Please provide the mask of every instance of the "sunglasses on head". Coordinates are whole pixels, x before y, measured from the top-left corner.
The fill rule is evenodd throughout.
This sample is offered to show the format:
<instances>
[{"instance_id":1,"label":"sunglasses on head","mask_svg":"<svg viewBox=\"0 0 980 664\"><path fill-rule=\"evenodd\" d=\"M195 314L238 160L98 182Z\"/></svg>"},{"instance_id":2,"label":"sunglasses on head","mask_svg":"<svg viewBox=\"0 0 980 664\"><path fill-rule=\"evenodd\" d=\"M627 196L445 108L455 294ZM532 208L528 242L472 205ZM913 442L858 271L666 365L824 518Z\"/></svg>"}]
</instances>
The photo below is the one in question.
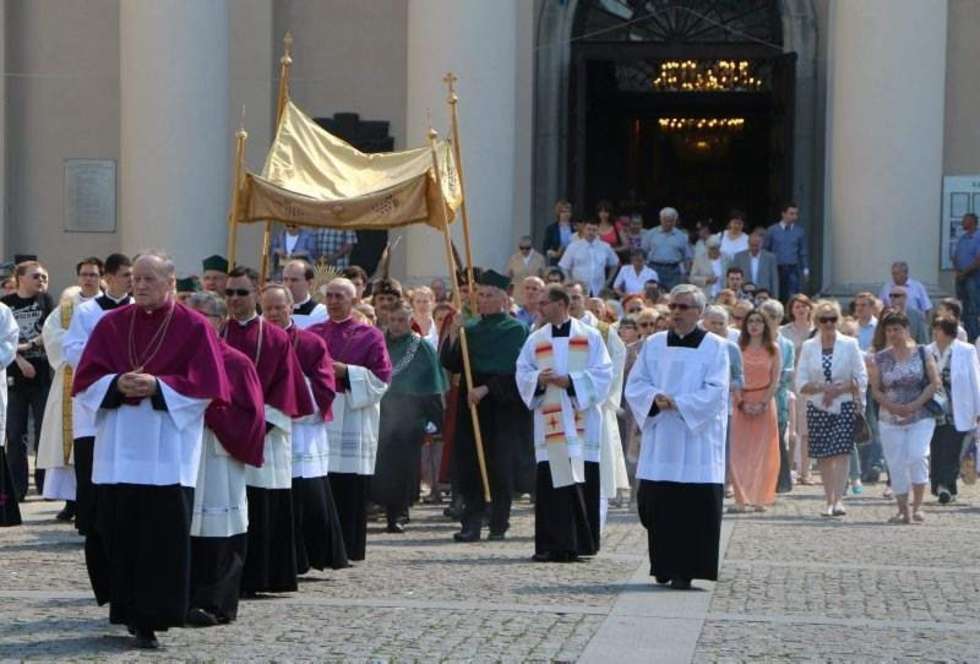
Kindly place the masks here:
<instances>
[{"instance_id":1,"label":"sunglasses on head","mask_svg":"<svg viewBox=\"0 0 980 664\"><path fill-rule=\"evenodd\" d=\"M247 289L236 289L226 288L224 292L226 297L234 297L232 296L246 297L253 293L252 291Z\"/></svg>"},{"instance_id":2,"label":"sunglasses on head","mask_svg":"<svg viewBox=\"0 0 980 664\"><path fill-rule=\"evenodd\" d=\"M669 303L668 308L672 311L677 310L682 311L686 311L694 308L693 306L685 303Z\"/></svg>"},{"instance_id":3,"label":"sunglasses on head","mask_svg":"<svg viewBox=\"0 0 980 664\"><path fill-rule=\"evenodd\" d=\"M835 315L832 317L822 317L818 318L819 323L823 324L832 323L837 323L838 319Z\"/></svg>"}]
</instances>

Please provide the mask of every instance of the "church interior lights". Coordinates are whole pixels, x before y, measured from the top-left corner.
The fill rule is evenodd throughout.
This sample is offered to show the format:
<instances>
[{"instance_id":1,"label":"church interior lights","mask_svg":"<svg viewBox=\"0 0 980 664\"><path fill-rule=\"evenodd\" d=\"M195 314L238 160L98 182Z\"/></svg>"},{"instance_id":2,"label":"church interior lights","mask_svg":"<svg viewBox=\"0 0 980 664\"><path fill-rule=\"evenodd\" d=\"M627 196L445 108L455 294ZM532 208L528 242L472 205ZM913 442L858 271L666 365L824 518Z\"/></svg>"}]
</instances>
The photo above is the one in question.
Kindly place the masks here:
<instances>
[{"instance_id":1,"label":"church interior lights","mask_svg":"<svg viewBox=\"0 0 980 664\"><path fill-rule=\"evenodd\" d=\"M745 118L739 117L662 117L658 119L659 128L663 131L670 132L710 132L714 131L727 132L738 132L745 128Z\"/></svg>"},{"instance_id":2,"label":"church interior lights","mask_svg":"<svg viewBox=\"0 0 980 664\"><path fill-rule=\"evenodd\" d=\"M763 79L757 76L753 63L747 60L713 60L709 61L689 60L670 60L659 63L658 75L650 82L655 91L670 92L752 92L762 90L765 84Z\"/></svg>"}]
</instances>

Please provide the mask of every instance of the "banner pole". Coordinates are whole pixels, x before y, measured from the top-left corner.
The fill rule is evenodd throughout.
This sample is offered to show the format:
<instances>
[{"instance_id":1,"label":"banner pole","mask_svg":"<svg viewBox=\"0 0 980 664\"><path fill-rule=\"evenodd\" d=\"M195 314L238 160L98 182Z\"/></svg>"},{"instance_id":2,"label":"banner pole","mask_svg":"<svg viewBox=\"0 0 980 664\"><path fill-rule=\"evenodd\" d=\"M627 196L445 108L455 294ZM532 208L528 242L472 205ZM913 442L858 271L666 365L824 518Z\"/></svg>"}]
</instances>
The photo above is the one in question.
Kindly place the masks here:
<instances>
[{"instance_id":1,"label":"banner pole","mask_svg":"<svg viewBox=\"0 0 980 664\"><path fill-rule=\"evenodd\" d=\"M457 309L458 315L462 315L462 304L460 295L456 268L450 236L449 222L446 211L442 186L442 180L438 164L436 144L438 133L433 129L429 129L429 138L432 156L432 166L439 195L438 203L446 254L454 296L454 303ZM469 407L483 491L484 498L487 503L491 502L491 497L477 407L470 402ZM459 334L465 382L469 394L474 388L466 335L464 327L460 327Z\"/></svg>"},{"instance_id":2,"label":"banner pole","mask_svg":"<svg viewBox=\"0 0 980 664\"><path fill-rule=\"evenodd\" d=\"M283 39L284 52L280 59L280 73L277 99L276 122L276 135L282 121L289 98L289 75L292 62L291 51L293 43L293 38L290 32L287 32ZM260 284L264 285L268 276L270 253L271 229L271 222L266 220L263 236L262 253L260 271Z\"/></svg>"},{"instance_id":3,"label":"banner pole","mask_svg":"<svg viewBox=\"0 0 980 664\"><path fill-rule=\"evenodd\" d=\"M476 289L473 269L474 265L472 250L465 184L459 133L458 110L458 96L455 91L455 84L458 78L450 71L442 80L447 84L448 90L447 102L450 108L451 128L451 139L460 187L461 197L461 203L460 207L462 219L463 231L467 265L467 288L471 311L476 311Z\"/></svg>"},{"instance_id":4,"label":"banner pole","mask_svg":"<svg viewBox=\"0 0 980 664\"><path fill-rule=\"evenodd\" d=\"M241 181L244 164L245 146L248 134L245 129L245 108L243 104L240 128L236 134L236 153L233 171L233 186L231 200L231 210L229 216L229 234L227 252L229 268L235 268L237 249L237 230L239 214L240 194Z\"/></svg>"}]
</instances>

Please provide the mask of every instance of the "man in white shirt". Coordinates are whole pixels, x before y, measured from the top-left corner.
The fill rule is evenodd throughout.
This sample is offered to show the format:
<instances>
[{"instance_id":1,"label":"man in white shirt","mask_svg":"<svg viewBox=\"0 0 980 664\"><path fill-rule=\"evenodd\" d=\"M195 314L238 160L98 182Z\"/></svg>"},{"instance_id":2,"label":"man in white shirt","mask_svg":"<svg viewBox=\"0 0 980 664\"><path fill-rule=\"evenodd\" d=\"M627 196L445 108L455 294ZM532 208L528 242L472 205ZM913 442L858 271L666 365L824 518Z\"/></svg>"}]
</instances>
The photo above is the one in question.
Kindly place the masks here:
<instances>
[{"instance_id":1,"label":"man in white shirt","mask_svg":"<svg viewBox=\"0 0 980 664\"><path fill-rule=\"evenodd\" d=\"M589 290L589 295L599 296L608 280L608 272L619 265L619 260L609 244L598 238L598 226L593 220L583 224L581 238L573 241L566 249L558 265L566 272L571 281L581 281Z\"/></svg>"},{"instance_id":2,"label":"man in white shirt","mask_svg":"<svg viewBox=\"0 0 980 664\"><path fill-rule=\"evenodd\" d=\"M895 261L891 267L892 279L884 284L880 290L879 297L885 306L899 306L892 303L890 297L892 290L895 286L901 286L907 288L907 301L904 305L906 309L914 309L923 314L924 318L928 320L933 306L924 285L920 282L909 277L909 268L906 261Z\"/></svg>"},{"instance_id":3,"label":"man in white shirt","mask_svg":"<svg viewBox=\"0 0 980 664\"><path fill-rule=\"evenodd\" d=\"M642 249L633 249L630 253L630 265L625 265L621 267L612 287L621 298L631 294L642 294L647 281L653 280L659 282L659 276L655 270L646 265L645 254Z\"/></svg>"},{"instance_id":4,"label":"man in white shirt","mask_svg":"<svg viewBox=\"0 0 980 664\"><path fill-rule=\"evenodd\" d=\"M315 271L306 260L293 260L286 264L283 270L283 283L289 290L293 298L292 319L299 329L304 329L327 320L328 316L325 306L312 300L310 292L315 275Z\"/></svg>"}]
</instances>

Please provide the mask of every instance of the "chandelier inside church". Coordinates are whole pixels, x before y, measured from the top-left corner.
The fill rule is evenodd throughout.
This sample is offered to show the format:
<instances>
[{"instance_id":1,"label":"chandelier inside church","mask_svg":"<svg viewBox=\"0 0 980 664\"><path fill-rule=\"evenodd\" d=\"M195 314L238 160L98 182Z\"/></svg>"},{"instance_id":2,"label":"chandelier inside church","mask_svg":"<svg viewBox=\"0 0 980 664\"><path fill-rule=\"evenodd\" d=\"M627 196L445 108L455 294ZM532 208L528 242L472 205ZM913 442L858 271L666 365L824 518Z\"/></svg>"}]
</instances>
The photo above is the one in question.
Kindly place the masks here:
<instances>
[{"instance_id":1,"label":"chandelier inside church","mask_svg":"<svg viewBox=\"0 0 980 664\"><path fill-rule=\"evenodd\" d=\"M659 127L662 131L675 133L688 132L698 133L719 132L732 133L742 131L745 126L745 118L741 117L659 117L658 122Z\"/></svg>"},{"instance_id":2,"label":"chandelier inside church","mask_svg":"<svg viewBox=\"0 0 980 664\"><path fill-rule=\"evenodd\" d=\"M650 83L653 89L659 92L754 92L762 90L766 82L756 71L754 64L748 60L689 60L668 60L660 63L655 76Z\"/></svg>"}]
</instances>

